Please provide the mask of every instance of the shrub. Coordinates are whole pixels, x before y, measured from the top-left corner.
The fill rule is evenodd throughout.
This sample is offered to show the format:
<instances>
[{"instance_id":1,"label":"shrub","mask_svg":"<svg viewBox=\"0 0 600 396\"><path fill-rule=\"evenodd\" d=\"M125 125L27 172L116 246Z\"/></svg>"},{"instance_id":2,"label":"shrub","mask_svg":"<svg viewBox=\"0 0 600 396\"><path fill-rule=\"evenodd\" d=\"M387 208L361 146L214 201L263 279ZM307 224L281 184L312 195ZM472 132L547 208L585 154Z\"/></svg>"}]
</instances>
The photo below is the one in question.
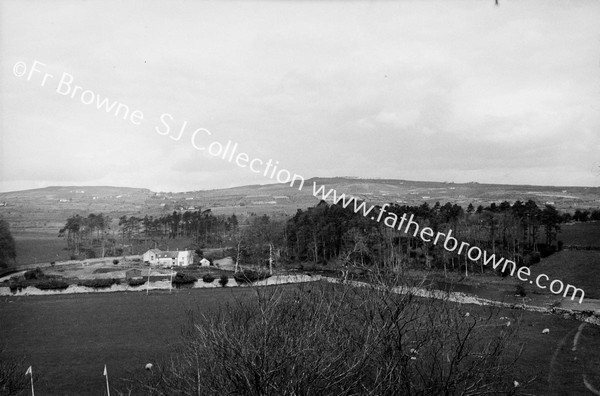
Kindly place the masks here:
<instances>
[{"instance_id":1,"label":"shrub","mask_svg":"<svg viewBox=\"0 0 600 396\"><path fill-rule=\"evenodd\" d=\"M219 280L219 284L223 287L225 287L227 284L229 280L228 276L224 274L222 274Z\"/></svg>"},{"instance_id":2,"label":"shrub","mask_svg":"<svg viewBox=\"0 0 600 396\"><path fill-rule=\"evenodd\" d=\"M65 281L61 279L48 279L40 282L35 285L36 288L43 290L60 290L68 288L69 284Z\"/></svg>"},{"instance_id":3,"label":"shrub","mask_svg":"<svg viewBox=\"0 0 600 396\"><path fill-rule=\"evenodd\" d=\"M97 279L90 279L79 281L78 284L80 286L95 288L106 288L111 286L116 283L117 279L103 278L99 278Z\"/></svg>"},{"instance_id":4,"label":"shrub","mask_svg":"<svg viewBox=\"0 0 600 396\"><path fill-rule=\"evenodd\" d=\"M11 291L11 292L15 293L17 290L21 291L22 289L27 287L30 283L23 279L20 279L16 277L13 277L9 279L9 287Z\"/></svg>"},{"instance_id":5,"label":"shrub","mask_svg":"<svg viewBox=\"0 0 600 396\"><path fill-rule=\"evenodd\" d=\"M181 285L195 283L198 279L192 275L183 273L178 271L173 279L172 283L176 285Z\"/></svg>"},{"instance_id":6,"label":"shrub","mask_svg":"<svg viewBox=\"0 0 600 396\"><path fill-rule=\"evenodd\" d=\"M538 247L539 252L533 252L539 254L541 258L545 258L551 255L556 252L556 246L543 244L539 244Z\"/></svg>"},{"instance_id":7,"label":"shrub","mask_svg":"<svg viewBox=\"0 0 600 396\"><path fill-rule=\"evenodd\" d=\"M205 274L202 278L203 282L208 283L212 283L215 279L215 278L212 274L208 273L209 274Z\"/></svg>"},{"instance_id":8,"label":"shrub","mask_svg":"<svg viewBox=\"0 0 600 396\"><path fill-rule=\"evenodd\" d=\"M275 394L322 395L356 394L393 395L483 394L491 390L501 394L514 394L513 379L526 385L527 380L514 369L519 347L514 349L514 336L519 325L497 327L498 311L492 310L466 316L461 306L448 301L418 298L410 294L395 294L384 288L354 288L342 285L310 285L293 289L281 288L257 290L251 299L241 300L221 311L203 315L190 314L189 330L184 332L184 345L167 362L154 364L155 374L143 380L148 395L188 394L191 388L195 394L218 394L271 395Z\"/></svg>"},{"instance_id":9,"label":"shrub","mask_svg":"<svg viewBox=\"0 0 600 396\"><path fill-rule=\"evenodd\" d=\"M44 275L41 269L40 268L36 268L35 270L26 271L23 276L24 276L25 279L29 280L40 279L44 278Z\"/></svg>"},{"instance_id":10,"label":"shrub","mask_svg":"<svg viewBox=\"0 0 600 396\"><path fill-rule=\"evenodd\" d=\"M111 262L115 265L118 265L119 264L119 260L115 259Z\"/></svg>"},{"instance_id":11,"label":"shrub","mask_svg":"<svg viewBox=\"0 0 600 396\"><path fill-rule=\"evenodd\" d=\"M234 279L239 283L249 283L257 281L263 279L265 279L271 276L268 272L261 272L253 270L242 270L244 271L234 274Z\"/></svg>"},{"instance_id":12,"label":"shrub","mask_svg":"<svg viewBox=\"0 0 600 396\"><path fill-rule=\"evenodd\" d=\"M131 278L127 280L128 285L133 287L142 285L146 283L146 279L144 278Z\"/></svg>"}]
</instances>

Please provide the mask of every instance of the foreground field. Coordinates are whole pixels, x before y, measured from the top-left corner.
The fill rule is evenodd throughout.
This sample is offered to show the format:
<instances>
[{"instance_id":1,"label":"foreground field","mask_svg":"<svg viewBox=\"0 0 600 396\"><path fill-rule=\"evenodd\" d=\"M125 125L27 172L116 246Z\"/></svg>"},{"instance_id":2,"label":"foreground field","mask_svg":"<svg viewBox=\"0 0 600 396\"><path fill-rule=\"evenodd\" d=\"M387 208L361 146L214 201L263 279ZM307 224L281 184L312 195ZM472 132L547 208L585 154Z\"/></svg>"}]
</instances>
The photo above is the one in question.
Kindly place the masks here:
<instances>
[{"instance_id":1,"label":"foreground field","mask_svg":"<svg viewBox=\"0 0 600 396\"><path fill-rule=\"evenodd\" d=\"M17 356L24 356L26 363L34 366L38 380L36 388L42 395L104 395L102 369L107 364L114 388L123 389L127 386L119 379L126 377L146 375L144 365L168 353L177 341L182 326L187 320L186 311L197 308L201 313L217 309L223 303L238 298L244 298L252 291L238 288L217 290L210 292L196 290L167 292L154 292L147 296L142 293L120 293L9 298L0 302L0 345L5 345L7 353Z\"/></svg>"},{"instance_id":2,"label":"foreground field","mask_svg":"<svg viewBox=\"0 0 600 396\"><path fill-rule=\"evenodd\" d=\"M142 378L147 374L143 366L169 354L178 343L181 330L188 320L187 313L191 310L201 313L211 312L236 299L248 299L254 291L246 288L204 290L179 290L170 295L166 292L154 292L148 296L138 293L126 293L7 298L0 302L0 342L10 355L25 357L24 365L33 365L38 379L36 390L42 395L104 395L102 369L107 364L114 390L125 390L130 384L125 378ZM519 339L525 346L524 355L519 364L519 381L538 376L529 393L539 395L590 394L583 382L584 373L588 382L600 389L600 361L596 353L600 348L600 328L552 315L504 310L500 314L507 317L522 314L522 329ZM484 315L485 308L464 304L461 308L472 315ZM544 328L551 329L548 335L541 334Z\"/></svg>"}]
</instances>

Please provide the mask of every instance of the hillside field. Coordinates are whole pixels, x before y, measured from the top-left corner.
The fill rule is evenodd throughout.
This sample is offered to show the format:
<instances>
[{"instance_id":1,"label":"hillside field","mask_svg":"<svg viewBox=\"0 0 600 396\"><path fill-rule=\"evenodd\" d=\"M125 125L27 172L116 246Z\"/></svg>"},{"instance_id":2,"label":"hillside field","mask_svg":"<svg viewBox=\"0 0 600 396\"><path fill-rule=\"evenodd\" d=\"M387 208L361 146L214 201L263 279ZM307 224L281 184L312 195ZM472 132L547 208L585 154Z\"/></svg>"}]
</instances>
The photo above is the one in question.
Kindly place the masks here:
<instances>
[{"instance_id":1,"label":"hillside field","mask_svg":"<svg viewBox=\"0 0 600 396\"><path fill-rule=\"evenodd\" d=\"M544 259L538 264L532 266L532 274L538 274L543 273L566 284L570 284L583 289L586 293L585 297L588 298L600 299L600 251L590 251L573 250L558 252Z\"/></svg>"}]
</instances>

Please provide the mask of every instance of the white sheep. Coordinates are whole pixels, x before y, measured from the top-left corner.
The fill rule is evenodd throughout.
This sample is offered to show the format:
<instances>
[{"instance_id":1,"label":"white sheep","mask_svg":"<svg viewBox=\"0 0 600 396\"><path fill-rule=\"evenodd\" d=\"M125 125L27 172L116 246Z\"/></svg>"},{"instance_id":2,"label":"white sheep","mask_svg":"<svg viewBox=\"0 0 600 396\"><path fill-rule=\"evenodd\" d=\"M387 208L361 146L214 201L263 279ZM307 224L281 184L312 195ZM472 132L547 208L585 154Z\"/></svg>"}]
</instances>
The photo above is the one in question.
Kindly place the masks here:
<instances>
[{"instance_id":1,"label":"white sheep","mask_svg":"<svg viewBox=\"0 0 600 396\"><path fill-rule=\"evenodd\" d=\"M145 369L148 370L152 370L153 366L153 364L152 363L148 363L145 365Z\"/></svg>"},{"instance_id":2,"label":"white sheep","mask_svg":"<svg viewBox=\"0 0 600 396\"><path fill-rule=\"evenodd\" d=\"M546 328L541 332L544 334L549 334L550 330L547 328Z\"/></svg>"}]
</instances>

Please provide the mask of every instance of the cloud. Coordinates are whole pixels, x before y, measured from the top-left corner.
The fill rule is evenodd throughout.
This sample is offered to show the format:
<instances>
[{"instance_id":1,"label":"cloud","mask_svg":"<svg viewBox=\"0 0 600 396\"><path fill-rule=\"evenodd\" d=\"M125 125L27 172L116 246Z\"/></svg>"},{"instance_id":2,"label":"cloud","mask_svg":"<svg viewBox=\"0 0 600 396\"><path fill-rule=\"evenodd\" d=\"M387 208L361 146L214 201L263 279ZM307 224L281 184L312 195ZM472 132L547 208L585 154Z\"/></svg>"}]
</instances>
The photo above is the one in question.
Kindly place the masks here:
<instances>
[{"instance_id":1,"label":"cloud","mask_svg":"<svg viewBox=\"0 0 600 396\"><path fill-rule=\"evenodd\" d=\"M598 183L590 177L589 167L596 160L599 147L600 102L597 43L600 30L595 17L600 9L598 2L558 3L539 0L524 3L510 2L498 8L484 2L271 2L247 4L224 2L150 2L141 7L134 2L108 7L102 2L94 0L83 3L3 2L0 14L1 53L0 104L2 108L2 156L0 163L3 181L19 186L61 182L114 184L187 191L202 186L213 188L264 181L253 173L195 151L190 141L192 130L205 127L213 134L205 141L236 142L249 156L279 162L281 166L306 177L327 174L465 181L471 180L534 183L544 180L560 184ZM136 125L56 93L52 87L14 77L11 67L18 61L44 61L46 71L57 77L70 72L79 86L144 112L143 124ZM166 113L172 115L170 136L159 135L160 117ZM179 141L169 138L185 126L185 132Z\"/></svg>"}]
</instances>

